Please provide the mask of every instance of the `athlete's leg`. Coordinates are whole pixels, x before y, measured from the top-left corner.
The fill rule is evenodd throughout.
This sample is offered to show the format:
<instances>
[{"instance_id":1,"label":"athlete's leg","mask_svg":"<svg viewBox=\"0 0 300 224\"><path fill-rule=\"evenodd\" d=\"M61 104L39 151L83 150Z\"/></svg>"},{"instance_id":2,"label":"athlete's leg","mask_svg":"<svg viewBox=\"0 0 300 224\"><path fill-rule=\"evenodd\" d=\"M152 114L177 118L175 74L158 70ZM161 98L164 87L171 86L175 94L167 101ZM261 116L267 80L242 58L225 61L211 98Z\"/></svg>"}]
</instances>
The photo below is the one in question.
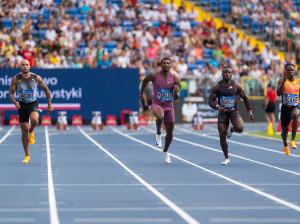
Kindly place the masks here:
<instances>
[{"instance_id":1,"label":"athlete's leg","mask_svg":"<svg viewBox=\"0 0 300 224\"><path fill-rule=\"evenodd\" d=\"M164 113L163 109L158 107L159 108L155 107L157 108L153 108L153 114L156 118L156 122L157 134L160 135L161 135L161 128L163 123L164 117Z\"/></svg>"},{"instance_id":2,"label":"athlete's leg","mask_svg":"<svg viewBox=\"0 0 300 224\"><path fill-rule=\"evenodd\" d=\"M218 128L220 139L220 144L223 151L223 153L225 157L225 159L228 159L229 158L228 153L228 147L227 138L226 140L227 134L228 126L227 124L219 123L218 124Z\"/></svg>"},{"instance_id":3,"label":"athlete's leg","mask_svg":"<svg viewBox=\"0 0 300 224\"><path fill-rule=\"evenodd\" d=\"M26 156L29 156L29 148L28 143L29 141L28 136L29 126L27 122L23 122L19 124L21 125L20 126L22 134L21 140L22 140L24 151Z\"/></svg>"},{"instance_id":4,"label":"athlete's leg","mask_svg":"<svg viewBox=\"0 0 300 224\"><path fill-rule=\"evenodd\" d=\"M174 122L165 122L164 125L165 123L166 130L165 143L164 147L163 152L167 152L170 145L173 139L173 138Z\"/></svg>"},{"instance_id":5,"label":"athlete's leg","mask_svg":"<svg viewBox=\"0 0 300 224\"><path fill-rule=\"evenodd\" d=\"M29 130L29 144L31 144L31 145L35 143L34 130L36 127L38 123L38 120L39 116L38 112L34 111L32 112L31 112L29 116L30 116L31 126Z\"/></svg>"},{"instance_id":6,"label":"athlete's leg","mask_svg":"<svg viewBox=\"0 0 300 224\"><path fill-rule=\"evenodd\" d=\"M29 132L33 132L37 125L38 125L39 119L39 113L35 111L34 111L30 113L30 116L31 126L29 130Z\"/></svg>"},{"instance_id":7,"label":"athlete's leg","mask_svg":"<svg viewBox=\"0 0 300 224\"><path fill-rule=\"evenodd\" d=\"M299 111L298 107L295 107L292 112L291 115L292 120L293 118L292 127L292 135L291 139L292 141L296 139L295 138L298 126L298 121Z\"/></svg>"},{"instance_id":8,"label":"athlete's leg","mask_svg":"<svg viewBox=\"0 0 300 224\"><path fill-rule=\"evenodd\" d=\"M284 146L287 147L288 146L287 139L288 134L289 126L285 126L281 125L282 131L281 135L283 142Z\"/></svg>"},{"instance_id":9,"label":"athlete's leg","mask_svg":"<svg viewBox=\"0 0 300 224\"><path fill-rule=\"evenodd\" d=\"M238 117L234 118L231 122L233 126L231 130L232 132L236 132L239 133L243 132L244 127L244 123L241 117Z\"/></svg>"}]
</instances>

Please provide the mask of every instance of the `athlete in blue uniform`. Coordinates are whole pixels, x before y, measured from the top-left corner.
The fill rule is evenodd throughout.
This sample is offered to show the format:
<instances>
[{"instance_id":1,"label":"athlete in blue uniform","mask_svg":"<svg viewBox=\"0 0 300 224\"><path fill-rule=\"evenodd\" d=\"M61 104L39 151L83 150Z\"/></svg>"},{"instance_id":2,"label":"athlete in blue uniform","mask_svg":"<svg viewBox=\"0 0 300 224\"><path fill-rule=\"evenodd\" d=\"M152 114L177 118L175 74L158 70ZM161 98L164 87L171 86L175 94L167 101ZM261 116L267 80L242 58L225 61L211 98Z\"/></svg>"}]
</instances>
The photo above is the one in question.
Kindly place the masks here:
<instances>
[{"instance_id":1,"label":"athlete in blue uniform","mask_svg":"<svg viewBox=\"0 0 300 224\"><path fill-rule=\"evenodd\" d=\"M43 81L41 77L35 74L30 72L30 65L28 60L24 59L21 63L21 68L22 72L13 77L12 80L9 95L10 100L14 103L18 110L20 127L22 132L22 140L23 146L25 153L25 158L22 162L27 164L30 160L29 147L28 143L32 145L35 143L34 130L38 123L39 116L38 111L38 103L36 97L37 84L43 89L47 98L48 104L48 113L50 113L54 110L51 104L51 97L50 92L47 86ZM17 89L19 97L19 102L15 101L14 94ZM29 117L32 124L29 127ZM29 133L29 138L27 137Z\"/></svg>"},{"instance_id":2,"label":"athlete in blue uniform","mask_svg":"<svg viewBox=\"0 0 300 224\"><path fill-rule=\"evenodd\" d=\"M243 88L237 83L233 80L231 80L232 76L232 70L229 66L225 66L222 70L222 80L218 84L213 87L212 92L209 98L209 103L210 107L218 111L218 128L220 139L220 143L226 160L222 162L222 165L228 165L230 162L228 152L228 145L226 137L229 138L234 131L240 133L243 131L244 125L243 121L239 113L237 105L237 96L239 95L243 100L248 111L249 117L252 121L254 118L251 108L249 99L246 94ZM228 131L229 123L229 119L233 126ZM216 99L218 99L218 106L216 103Z\"/></svg>"}]
</instances>

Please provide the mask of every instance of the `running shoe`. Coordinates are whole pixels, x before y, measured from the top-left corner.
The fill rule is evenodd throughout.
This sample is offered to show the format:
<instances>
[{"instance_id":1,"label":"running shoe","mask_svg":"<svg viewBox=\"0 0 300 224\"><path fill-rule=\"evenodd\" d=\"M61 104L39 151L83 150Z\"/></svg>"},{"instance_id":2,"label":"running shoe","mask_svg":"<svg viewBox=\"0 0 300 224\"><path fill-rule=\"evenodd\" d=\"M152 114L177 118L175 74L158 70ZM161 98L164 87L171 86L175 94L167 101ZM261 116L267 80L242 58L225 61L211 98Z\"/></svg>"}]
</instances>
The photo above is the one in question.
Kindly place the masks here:
<instances>
[{"instance_id":1,"label":"running shoe","mask_svg":"<svg viewBox=\"0 0 300 224\"><path fill-rule=\"evenodd\" d=\"M171 160L168 152L164 152L165 159L165 163L170 164L171 162Z\"/></svg>"},{"instance_id":2,"label":"running shoe","mask_svg":"<svg viewBox=\"0 0 300 224\"><path fill-rule=\"evenodd\" d=\"M290 143L291 148L293 149L297 149L297 147L294 140L293 139Z\"/></svg>"},{"instance_id":3,"label":"running shoe","mask_svg":"<svg viewBox=\"0 0 300 224\"><path fill-rule=\"evenodd\" d=\"M284 151L286 155L290 155L290 151L288 146L284 146Z\"/></svg>"},{"instance_id":4,"label":"running shoe","mask_svg":"<svg viewBox=\"0 0 300 224\"><path fill-rule=\"evenodd\" d=\"M29 132L29 144L32 145L36 142L35 141L34 132Z\"/></svg>"},{"instance_id":5,"label":"running shoe","mask_svg":"<svg viewBox=\"0 0 300 224\"><path fill-rule=\"evenodd\" d=\"M230 123L229 126L227 134L227 139L229 139L232 135L231 128L232 130L232 126Z\"/></svg>"},{"instance_id":6,"label":"running shoe","mask_svg":"<svg viewBox=\"0 0 300 224\"><path fill-rule=\"evenodd\" d=\"M163 146L162 145L162 141L161 140L162 135L160 134L161 135L156 134L156 140L155 145L159 147Z\"/></svg>"},{"instance_id":7,"label":"running shoe","mask_svg":"<svg viewBox=\"0 0 300 224\"><path fill-rule=\"evenodd\" d=\"M28 163L30 160L30 156L26 156L22 162L23 163Z\"/></svg>"},{"instance_id":8,"label":"running shoe","mask_svg":"<svg viewBox=\"0 0 300 224\"><path fill-rule=\"evenodd\" d=\"M229 165L230 164L230 160L228 159L226 159L220 164L225 165Z\"/></svg>"}]
</instances>

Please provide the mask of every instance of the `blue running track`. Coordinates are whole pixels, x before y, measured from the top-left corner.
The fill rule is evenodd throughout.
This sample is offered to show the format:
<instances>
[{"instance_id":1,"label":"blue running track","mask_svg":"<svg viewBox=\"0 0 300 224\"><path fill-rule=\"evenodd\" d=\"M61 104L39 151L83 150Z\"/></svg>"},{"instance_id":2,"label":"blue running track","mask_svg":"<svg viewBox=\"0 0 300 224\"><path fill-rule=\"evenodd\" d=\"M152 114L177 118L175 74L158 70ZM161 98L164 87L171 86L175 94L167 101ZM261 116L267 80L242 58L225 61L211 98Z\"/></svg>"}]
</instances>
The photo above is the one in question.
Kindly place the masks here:
<instances>
[{"instance_id":1,"label":"blue running track","mask_svg":"<svg viewBox=\"0 0 300 224\"><path fill-rule=\"evenodd\" d=\"M290 156L284 155L282 142L252 137L245 134L234 133L228 142L231 163L227 166L220 165L224 158L219 142L216 124L205 125L204 131L193 131L189 125L175 125L174 139L169 150L172 164L165 164L163 153L155 145L155 126L140 127L137 131L126 130L126 126L107 127L102 131L93 131L90 126L72 127L65 131L59 131L54 127L37 127L35 132L36 143L30 147L31 162L23 165L24 154L21 142L21 132L19 127L4 126L0 133L0 223L48 223L52 224L85 223L192 223L300 223L300 149L292 150ZM246 124L245 131L267 129L265 124Z\"/></svg>"}]
</instances>

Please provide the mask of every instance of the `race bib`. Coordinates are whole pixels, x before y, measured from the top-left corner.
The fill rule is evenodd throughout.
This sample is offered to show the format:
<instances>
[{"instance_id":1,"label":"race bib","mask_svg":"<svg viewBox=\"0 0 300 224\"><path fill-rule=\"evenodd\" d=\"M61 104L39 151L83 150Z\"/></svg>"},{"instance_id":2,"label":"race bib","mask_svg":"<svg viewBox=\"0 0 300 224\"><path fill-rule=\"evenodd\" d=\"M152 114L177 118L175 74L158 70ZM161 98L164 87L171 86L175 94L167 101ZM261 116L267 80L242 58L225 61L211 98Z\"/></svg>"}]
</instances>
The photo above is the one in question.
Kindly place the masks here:
<instances>
[{"instance_id":1,"label":"race bib","mask_svg":"<svg viewBox=\"0 0 300 224\"><path fill-rule=\"evenodd\" d=\"M31 102L35 100L34 94L34 90L33 89L31 90L20 90L19 95L19 100L23 102Z\"/></svg>"},{"instance_id":2,"label":"race bib","mask_svg":"<svg viewBox=\"0 0 300 224\"><path fill-rule=\"evenodd\" d=\"M157 99L163 101L172 101L173 94L171 89L158 89Z\"/></svg>"},{"instance_id":3,"label":"race bib","mask_svg":"<svg viewBox=\"0 0 300 224\"><path fill-rule=\"evenodd\" d=\"M284 96L284 105L289 106L297 106L298 104L298 94L293 94L285 93Z\"/></svg>"},{"instance_id":4,"label":"race bib","mask_svg":"<svg viewBox=\"0 0 300 224\"><path fill-rule=\"evenodd\" d=\"M221 107L232 108L234 107L234 96L220 96L220 103Z\"/></svg>"}]
</instances>

